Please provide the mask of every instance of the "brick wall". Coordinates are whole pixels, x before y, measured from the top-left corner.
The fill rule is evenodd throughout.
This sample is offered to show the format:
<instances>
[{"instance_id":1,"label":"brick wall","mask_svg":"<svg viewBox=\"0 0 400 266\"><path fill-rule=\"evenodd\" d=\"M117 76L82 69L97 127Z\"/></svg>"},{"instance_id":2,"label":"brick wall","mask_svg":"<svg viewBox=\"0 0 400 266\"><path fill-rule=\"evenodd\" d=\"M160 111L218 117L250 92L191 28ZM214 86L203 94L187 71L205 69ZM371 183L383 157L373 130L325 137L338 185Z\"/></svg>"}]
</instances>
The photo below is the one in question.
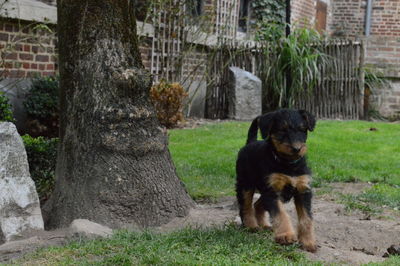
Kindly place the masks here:
<instances>
[{"instance_id":1,"label":"brick wall","mask_svg":"<svg viewBox=\"0 0 400 266\"><path fill-rule=\"evenodd\" d=\"M296 24L300 26L308 26L312 25L313 26L315 22L316 10L316 1L314 0L292 0L291 3L291 20L292 24Z\"/></svg>"},{"instance_id":2,"label":"brick wall","mask_svg":"<svg viewBox=\"0 0 400 266\"><path fill-rule=\"evenodd\" d=\"M1 56L0 70L3 77L10 78L17 78L32 77L38 75L54 75L57 71L56 39L53 33L50 33L43 30L34 29L34 25L22 22L11 20L0 21L0 58Z\"/></svg>"},{"instance_id":3,"label":"brick wall","mask_svg":"<svg viewBox=\"0 0 400 266\"><path fill-rule=\"evenodd\" d=\"M377 110L382 114L391 118L399 120L400 118L400 80L391 80L391 89L379 90L372 98L372 109Z\"/></svg>"},{"instance_id":4,"label":"brick wall","mask_svg":"<svg viewBox=\"0 0 400 266\"><path fill-rule=\"evenodd\" d=\"M400 1L390 0L377 0L373 1L372 17L371 22L371 31L369 37L365 37L365 22L366 0L331 0L332 9L332 15L328 23L329 33L336 37L343 37L355 39L362 39L366 41L367 50L366 63L375 65L379 69L388 77L400 78Z\"/></svg>"},{"instance_id":5,"label":"brick wall","mask_svg":"<svg viewBox=\"0 0 400 266\"><path fill-rule=\"evenodd\" d=\"M364 30L365 14L365 0L330 0L332 16L328 22L328 29L329 33L336 37L349 37L353 38L358 36L363 35Z\"/></svg>"},{"instance_id":6,"label":"brick wall","mask_svg":"<svg viewBox=\"0 0 400 266\"><path fill-rule=\"evenodd\" d=\"M375 102L374 105L382 114L390 116L399 111L400 107L398 103L400 102L400 97L399 92L394 89L399 87L398 80L400 77L400 0L373 0L370 36L366 37L365 32L366 0L330 0L331 4L331 16L328 22L329 33L336 37L341 37L364 40L366 45L366 64L371 65L387 77L391 78L393 84L392 89L377 90L379 94L374 97Z\"/></svg>"},{"instance_id":7,"label":"brick wall","mask_svg":"<svg viewBox=\"0 0 400 266\"><path fill-rule=\"evenodd\" d=\"M189 45L185 49L184 56L182 64L183 65L182 74L182 79L192 79L201 80L205 76L206 72L206 67L208 62L207 59L208 53L206 47L199 45Z\"/></svg>"}]
</instances>

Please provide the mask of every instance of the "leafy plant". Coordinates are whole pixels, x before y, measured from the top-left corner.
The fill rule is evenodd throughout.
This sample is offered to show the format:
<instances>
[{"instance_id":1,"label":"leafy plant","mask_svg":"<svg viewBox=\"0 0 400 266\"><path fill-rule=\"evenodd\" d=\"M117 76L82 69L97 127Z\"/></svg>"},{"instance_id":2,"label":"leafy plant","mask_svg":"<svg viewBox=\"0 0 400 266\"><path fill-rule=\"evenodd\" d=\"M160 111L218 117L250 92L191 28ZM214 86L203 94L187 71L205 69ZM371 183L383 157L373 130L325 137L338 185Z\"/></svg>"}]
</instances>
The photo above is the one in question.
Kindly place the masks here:
<instances>
[{"instance_id":1,"label":"leafy plant","mask_svg":"<svg viewBox=\"0 0 400 266\"><path fill-rule=\"evenodd\" d=\"M56 137L58 136L59 120L59 84L58 77L38 77L32 80L32 85L27 96L24 106L28 115L28 131L31 136L37 136Z\"/></svg>"},{"instance_id":2,"label":"leafy plant","mask_svg":"<svg viewBox=\"0 0 400 266\"><path fill-rule=\"evenodd\" d=\"M370 97L379 93L378 91L383 88L390 88L390 82L384 77L383 73L379 72L374 68L370 66L363 67L364 77L364 119L368 119L372 117L376 119L382 120L386 120L380 113L371 106Z\"/></svg>"},{"instance_id":3,"label":"leafy plant","mask_svg":"<svg viewBox=\"0 0 400 266\"><path fill-rule=\"evenodd\" d=\"M390 82L385 78L383 73L378 71L372 67L370 66L365 66L363 69L364 73L365 87L369 89L370 90L372 94L376 94L378 89L385 87L390 86Z\"/></svg>"},{"instance_id":4,"label":"leafy plant","mask_svg":"<svg viewBox=\"0 0 400 266\"><path fill-rule=\"evenodd\" d=\"M55 176L55 171L57 152L57 147L59 140L58 138L48 139L41 137L34 138L28 135L22 136L27 154L30 172L32 178L35 183L41 205L48 199L52 192L54 188Z\"/></svg>"},{"instance_id":5,"label":"leafy plant","mask_svg":"<svg viewBox=\"0 0 400 266\"><path fill-rule=\"evenodd\" d=\"M12 111L12 107L8 99L4 94L4 92L0 91L0 121L14 122L13 114Z\"/></svg>"},{"instance_id":6,"label":"leafy plant","mask_svg":"<svg viewBox=\"0 0 400 266\"><path fill-rule=\"evenodd\" d=\"M182 86L178 83L169 83L162 81L158 84L153 86L150 92L151 100L154 105L156 109L158 118L161 124L162 124L168 128L171 128L177 125L177 123L183 121L184 117L182 112L183 106L183 101L188 95Z\"/></svg>"},{"instance_id":7,"label":"leafy plant","mask_svg":"<svg viewBox=\"0 0 400 266\"><path fill-rule=\"evenodd\" d=\"M285 9L286 5L285 0L255 0L251 2L252 11L254 12L254 15L258 22L263 22L280 24L284 24L285 22L285 18L286 14Z\"/></svg>"},{"instance_id":8,"label":"leafy plant","mask_svg":"<svg viewBox=\"0 0 400 266\"><path fill-rule=\"evenodd\" d=\"M264 43L264 55L268 59L262 72L263 79L266 87L263 92L264 102L275 103L276 106L269 106L264 109L270 109L286 107L292 107L296 100L296 96L303 92L311 92L320 78L320 67L327 62L328 56L319 49L323 44L323 40L320 34L316 30L304 28L293 27L291 34L286 37L284 33L284 25L273 23L263 23L256 34L256 40Z\"/></svg>"}]
</instances>

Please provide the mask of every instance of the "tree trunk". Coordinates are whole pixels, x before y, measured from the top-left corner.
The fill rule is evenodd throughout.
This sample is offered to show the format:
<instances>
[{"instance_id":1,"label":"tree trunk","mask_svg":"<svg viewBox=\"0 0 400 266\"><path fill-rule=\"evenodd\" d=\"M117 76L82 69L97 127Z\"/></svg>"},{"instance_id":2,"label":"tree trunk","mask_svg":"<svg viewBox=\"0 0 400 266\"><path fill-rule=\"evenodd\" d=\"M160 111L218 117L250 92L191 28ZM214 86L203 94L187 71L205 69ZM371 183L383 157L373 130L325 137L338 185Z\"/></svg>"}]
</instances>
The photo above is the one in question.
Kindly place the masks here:
<instances>
[{"instance_id":1,"label":"tree trunk","mask_svg":"<svg viewBox=\"0 0 400 266\"><path fill-rule=\"evenodd\" d=\"M60 0L58 4L58 22L61 104L60 143L56 171L56 185L54 193L44 208L47 228L67 226L73 220L79 218L87 219L113 227L139 227L156 226L167 222L174 217L186 215L193 203L176 174L167 145L166 130L160 126L153 108L149 101L149 89L151 85L151 76L143 69L138 48L133 1L125 0Z\"/></svg>"}]
</instances>

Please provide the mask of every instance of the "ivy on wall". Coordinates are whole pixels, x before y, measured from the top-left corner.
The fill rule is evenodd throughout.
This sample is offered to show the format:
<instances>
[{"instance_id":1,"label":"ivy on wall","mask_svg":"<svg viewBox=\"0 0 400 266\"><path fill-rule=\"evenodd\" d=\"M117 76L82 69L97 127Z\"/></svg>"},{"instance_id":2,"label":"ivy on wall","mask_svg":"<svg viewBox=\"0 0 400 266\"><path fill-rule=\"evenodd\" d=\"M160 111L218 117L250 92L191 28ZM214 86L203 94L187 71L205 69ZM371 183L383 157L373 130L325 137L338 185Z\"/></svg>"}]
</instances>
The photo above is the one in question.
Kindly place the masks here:
<instances>
[{"instance_id":1,"label":"ivy on wall","mask_svg":"<svg viewBox=\"0 0 400 266\"><path fill-rule=\"evenodd\" d=\"M285 0L252 0L251 5L255 19L259 22L275 23L280 24L284 24L285 22Z\"/></svg>"}]
</instances>

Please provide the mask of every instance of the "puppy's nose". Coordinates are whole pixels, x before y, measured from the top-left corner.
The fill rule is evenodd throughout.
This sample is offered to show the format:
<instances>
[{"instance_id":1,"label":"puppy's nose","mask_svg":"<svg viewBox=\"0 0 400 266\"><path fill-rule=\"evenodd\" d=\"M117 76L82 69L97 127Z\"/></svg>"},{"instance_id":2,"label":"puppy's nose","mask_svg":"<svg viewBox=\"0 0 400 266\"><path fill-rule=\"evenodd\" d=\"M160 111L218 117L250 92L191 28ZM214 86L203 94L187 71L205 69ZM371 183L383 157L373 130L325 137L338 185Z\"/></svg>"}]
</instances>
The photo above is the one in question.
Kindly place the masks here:
<instances>
[{"instance_id":1,"label":"puppy's nose","mask_svg":"<svg viewBox=\"0 0 400 266\"><path fill-rule=\"evenodd\" d=\"M299 153L301 149L301 147L292 147L292 151L295 153Z\"/></svg>"}]
</instances>

